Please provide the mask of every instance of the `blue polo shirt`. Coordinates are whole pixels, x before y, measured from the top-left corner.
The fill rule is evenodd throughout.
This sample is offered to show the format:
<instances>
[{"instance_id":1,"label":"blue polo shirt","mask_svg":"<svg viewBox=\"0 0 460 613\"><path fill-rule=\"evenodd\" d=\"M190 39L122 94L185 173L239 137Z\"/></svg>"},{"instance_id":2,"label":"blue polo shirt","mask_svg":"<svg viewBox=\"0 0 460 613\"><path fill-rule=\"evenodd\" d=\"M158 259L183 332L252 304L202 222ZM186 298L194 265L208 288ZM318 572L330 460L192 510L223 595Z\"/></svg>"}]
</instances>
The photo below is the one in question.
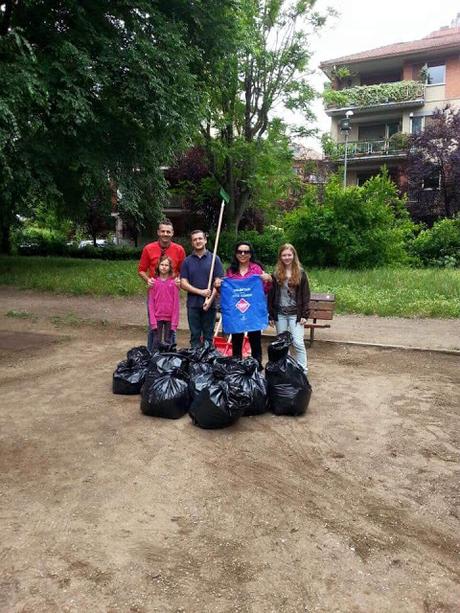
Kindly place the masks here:
<instances>
[{"instance_id":1,"label":"blue polo shirt","mask_svg":"<svg viewBox=\"0 0 460 613\"><path fill-rule=\"evenodd\" d=\"M209 276L212 260L212 253L206 249L204 254L200 257L194 253L186 257L181 267L180 276L188 280L191 285L199 289L206 289L208 285ZM187 300L187 307L192 308L201 308L204 302L204 298L195 294L188 293ZM213 273L213 282L216 277L222 278L224 275L222 264L220 259L217 255Z\"/></svg>"}]
</instances>

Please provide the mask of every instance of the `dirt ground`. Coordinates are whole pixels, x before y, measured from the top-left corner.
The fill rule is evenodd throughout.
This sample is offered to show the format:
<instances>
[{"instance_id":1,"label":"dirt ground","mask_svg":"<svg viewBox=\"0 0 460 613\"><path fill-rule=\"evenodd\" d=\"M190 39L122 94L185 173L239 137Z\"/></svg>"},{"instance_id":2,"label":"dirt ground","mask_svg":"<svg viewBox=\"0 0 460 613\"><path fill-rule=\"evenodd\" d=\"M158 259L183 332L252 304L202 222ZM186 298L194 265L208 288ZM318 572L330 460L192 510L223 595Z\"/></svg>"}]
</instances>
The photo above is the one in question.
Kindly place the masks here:
<instances>
[{"instance_id":1,"label":"dirt ground","mask_svg":"<svg viewBox=\"0 0 460 613\"><path fill-rule=\"evenodd\" d=\"M111 392L111 372L130 347L145 342L141 332L113 325L92 326L61 319L7 317L0 312L0 452L1 474L0 612L154 612L212 613L399 612L452 613L460 611L459 449L460 359L455 355L344 346L316 343L309 355L313 394L308 413L300 418L265 416L241 419L235 427L217 432L196 429L187 416L177 421L152 419L139 413L139 397L114 396Z\"/></svg>"},{"instance_id":2,"label":"dirt ground","mask_svg":"<svg viewBox=\"0 0 460 613\"><path fill-rule=\"evenodd\" d=\"M317 329L314 337L322 341L357 343L390 346L398 348L416 348L451 351L460 353L460 319L409 318L335 314L330 329ZM141 327L145 326L146 316L145 300L143 296L125 297L63 295L19 289L8 286L0 286L0 313L14 312L27 313L42 317L48 317L51 313L55 316L69 320L81 319L96 322L116 323ZM182 291L181 306L180 327L186 329L185 293ZM273 333L270 328L265 332Z\"/></svg>"}]
</instances>

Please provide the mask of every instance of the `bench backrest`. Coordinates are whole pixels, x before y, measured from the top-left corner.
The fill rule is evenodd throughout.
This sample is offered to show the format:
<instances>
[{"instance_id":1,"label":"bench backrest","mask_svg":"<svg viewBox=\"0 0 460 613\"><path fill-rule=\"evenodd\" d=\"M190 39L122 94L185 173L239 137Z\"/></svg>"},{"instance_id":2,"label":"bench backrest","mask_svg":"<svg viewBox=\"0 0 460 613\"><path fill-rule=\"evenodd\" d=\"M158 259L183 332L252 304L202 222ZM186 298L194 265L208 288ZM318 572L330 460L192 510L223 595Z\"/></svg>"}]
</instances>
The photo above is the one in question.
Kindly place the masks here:
<instances>
[{"instance_id":1,"label":"bench backrest","mask_svg":"<svg viewBox=\"0 0 460 613\"><path fill-rule=\"evenodd\" d=\"M333 315L335 308L335 295L328 293L312 293L310 297L309 308L309 319L331 320L333 319Z\"/></svg>"}]
</instances>

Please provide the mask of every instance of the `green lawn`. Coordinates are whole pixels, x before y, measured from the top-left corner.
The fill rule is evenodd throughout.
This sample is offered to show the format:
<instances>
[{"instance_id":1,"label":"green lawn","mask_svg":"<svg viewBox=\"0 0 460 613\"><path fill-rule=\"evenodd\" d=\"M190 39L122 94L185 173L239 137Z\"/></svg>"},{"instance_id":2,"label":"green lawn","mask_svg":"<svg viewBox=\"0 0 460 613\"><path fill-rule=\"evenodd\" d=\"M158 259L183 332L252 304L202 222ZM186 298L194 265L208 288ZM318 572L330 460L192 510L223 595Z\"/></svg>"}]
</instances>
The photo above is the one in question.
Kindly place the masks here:
<instances>
[{"instance_id":1,"label":"green lawn","mask_svg":"<svg viewBox=\"0 0 460 613\"><path fill-rule=\"evenodd\" d=\"M330 292L335 293L337 300L337 312L386 316L427 317L460 317L460 270L438 269L383 268L371 270L357 271L325 269L308 270L312 291ZM145 286L136 275L137 261L111 261L83 260L53 257L46 258L40 257L0 256L0 284L21 288L72 294L116 295L121 296L144 294Z\"/></svg>"}]
</instances>

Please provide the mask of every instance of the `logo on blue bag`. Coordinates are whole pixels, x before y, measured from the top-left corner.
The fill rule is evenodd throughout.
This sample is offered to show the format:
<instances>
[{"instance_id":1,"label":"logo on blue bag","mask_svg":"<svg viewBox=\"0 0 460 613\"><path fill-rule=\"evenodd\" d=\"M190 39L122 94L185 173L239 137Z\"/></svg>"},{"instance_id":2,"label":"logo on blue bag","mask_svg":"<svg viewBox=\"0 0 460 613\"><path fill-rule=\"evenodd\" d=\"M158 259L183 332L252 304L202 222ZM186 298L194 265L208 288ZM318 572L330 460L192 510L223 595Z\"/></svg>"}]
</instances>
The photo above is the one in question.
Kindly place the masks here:
<instances>
[{"instance_id":1,"label":"logo on blue bag","mask_svg":"<svg viewBox=\"0 0 460 613\"><path fill-rule=\"evenodd\" d=\"M244 299L242 299L238 301L235 306L241 313L245 313L250 307L251 306L249 302Z\"/></svg>"}]
</instances>

